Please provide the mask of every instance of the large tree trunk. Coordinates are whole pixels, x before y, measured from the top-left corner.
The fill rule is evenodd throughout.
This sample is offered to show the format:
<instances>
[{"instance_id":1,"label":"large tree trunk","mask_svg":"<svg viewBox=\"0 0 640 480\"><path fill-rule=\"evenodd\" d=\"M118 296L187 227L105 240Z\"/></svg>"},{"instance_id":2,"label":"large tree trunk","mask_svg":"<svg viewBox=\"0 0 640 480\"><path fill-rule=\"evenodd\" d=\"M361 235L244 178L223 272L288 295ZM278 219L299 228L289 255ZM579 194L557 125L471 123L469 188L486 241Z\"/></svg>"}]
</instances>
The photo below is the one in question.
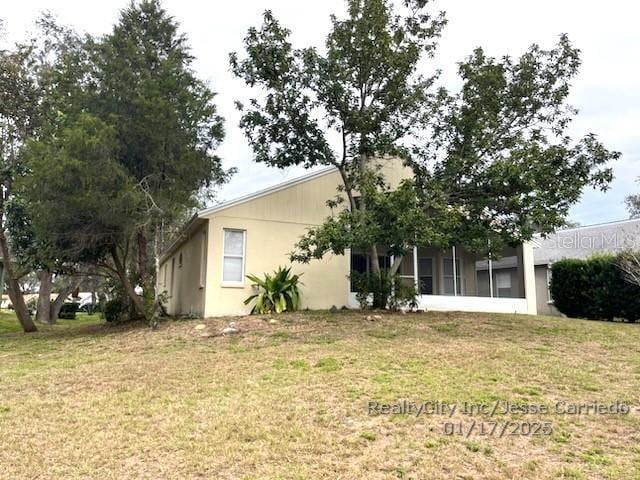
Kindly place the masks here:
<instances>
[{"instance_id":1,"label":"large tree trunk","mask_svg":"<svg viewBox=\"0 0 640 480\"><path fill-rule=\"evenodd\" d=\"M7 240L3 229L0 227L0 249L3 258L5 270L7 274L8 286L8 293L18 320L22 327L25 333L36 332L37 328L31 317L25 302L24 297L14 270L12 265Z\"/></svg>"},{"instance_id":2,"label":"large tree trunk","mask_svg":"<svg viewBox=\"0 0 640 480\"><path fill-rule=\"evenodd\" d=\"M40 286L39 287L39 294L36 313L36 320L42 323L54 324L57 318L58 317L51 317L51 303L52 281L52 273L47 271L42 271L39 275Z\"/></svg>"},{"instance_id":3,"label":"large tree trunk","mask_svg":"<svg viewBox=\"0 0 640 480\"><path fill-rule=\"evenodd\" d=\"M120 257L115 246L111 250L111 254L113 259L116 272L128 297L130 298L135 309L141 316L145 317L145 312L144 303L142 299L135 291L134 287L129 279L124 261Z\"/></svg>"},{"instance_id":4,"label":"large tree trunk","mask_svg":"<svg viewBox=\"0 0 640 480\"><path fill-rule=\"evenodd\" d=\"M157 328L157 319L155 313L155 293L154 282L149 267L148 246L148 240L145 232L142 230L137 233L138 266L138 270L143 290L143 301L145 318L150 324L152 328Z\"/></svg>"},{"instance_id":5,"label":"large tree trunk","mask_svg":"<svg viewBox=\"0 0 640 480\"><path fill-rule=\"evenodd\" d=\"M67 298L80 284L82 280L81 275L72 277L70 285L63 289L59 291L57 296L55 300L51 303L50 314L50 323L54 323L56 322L61 309L65 302Z\"/></svg>"}]
</instances>

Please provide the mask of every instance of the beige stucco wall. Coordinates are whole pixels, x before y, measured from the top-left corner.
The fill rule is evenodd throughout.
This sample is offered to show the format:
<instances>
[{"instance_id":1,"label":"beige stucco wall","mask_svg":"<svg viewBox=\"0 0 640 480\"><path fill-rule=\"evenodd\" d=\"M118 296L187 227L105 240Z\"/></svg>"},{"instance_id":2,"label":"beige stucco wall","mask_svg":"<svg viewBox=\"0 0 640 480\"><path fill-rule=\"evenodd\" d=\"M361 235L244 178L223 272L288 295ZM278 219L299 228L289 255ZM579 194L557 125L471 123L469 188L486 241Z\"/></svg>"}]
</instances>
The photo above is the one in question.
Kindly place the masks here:
<instances>
[{"instance_id":1,"label":"beige stucco wall","mask_svg":"<svg viewBox=\"0 0 640 480\"><path fill-rule=\"evenodd\" d=\"M205 316L246 314L252 308L243 304L244 300L252 294L251 282L245 278L241 287L223 285L222 280L223 233L224 228L246 230L245 273L262 277L265 272L270 273L278 267L291 265L288 256L298 238L303 235L309 225L300 223L279 221L266 221L238 216L229 216L225 215L212 218L209 223L209 256L207 280L207 291L205 307ZM301 274L301 307L314 309L327 308L333 305L340 307L346 304L349 267L348 259L344 256L337 256L328 254L321 260L315 260L307 264L293 263L292 273Z\"/></svg>"},{"instance_id":2,"label":"beige stucco wall","mask_svg":"<svg viewBox=\"0 0 640 480\"><path fill-rule=\"evenodd\" d=\"M261 277L279 266L290 266L289 255L295 244L309 228L320 224L332 213L326 202L336 196L341 180L338 172L334 170L320 173L306 180L274 189L253 198L200 213L189 229L185 240L175 244L161 263L158 279L159 290L169 293L168 310L170 314L192 314L210 316L247 314L251 308L242 302L254 292L249 281L246 277L240 285L223 285L222 276L224 229L245 230L244 274L254 274ZM350 259L347 251L345 256L326 254L322 260L313 260L308 264L293 263L293 272L301 275L302 308L321 309L334 305L339 308L348 304ZM456 255L463 260L463 295L478 295L475 268L476 257L459 248ZM411 175L411 170L404 167L400 160L382 160L385 178L392 187ZM419 256L429 256L434 259L435 295L443 294L442 275L442 258L451 253L421 247ZM531 254L527 249L524 255L531 264L524 273L524 286L527 291L527 279L533 279L533 266ZM403 268L404 273L413 272L413 265L408 262ZM535 314L535 288L531 300L534 305L530 308ZM178 265L182 254L182 267Z\"/></svg>"},{"instance_id":3,"label":"beige stucco wall","mask_svg":"<svg viewBox=\"0 0 640 480\"><path fill-rule=\"evenodd\" d=\"M336 170L317 177L213 213L208 216L208 254L206 283L205 316L245 314L252 308L243 304L244 300L253 293L250 281L245 278L242 286L225 286L222 281L223 237L225 229L237 229L246 231L245 274L254 274L260 277L267 272L271 272L279 266L291 265L289 255L295 244L310 227L321 224L331 213L331 209L326 205L326 201L335 197L342 178ZM333 305L339 308L346 305L349 287L348 278L350 263L348 256L339 256L328 254L321 260L313 260L307 264L294 263L292 271L297 274L302 274L301 298L302 308L327 308ZM397 185L401 179L411 175L411 171L404 166L400 160L381 160L385 177L392 186Z\"/></svg>"},{"instance_id":4,"label":"beige stucco wall","mask_svg":"<svg viewBox=\"0 0 640 480\"><path fill-rule=\"evenodd\" d=\"M169 314L191 314L199 316L204 315L204 297L205 289L202 281L205 277L203 270L207 253L201 249L207 243L207 227L206 222L200 222L203 224L193 230L179 247L161 263L157 278L159 292L165 292L168 297L166 305ZM182 256L182 264L180 264L180 256Z\"/></svg>"}]
</instances>

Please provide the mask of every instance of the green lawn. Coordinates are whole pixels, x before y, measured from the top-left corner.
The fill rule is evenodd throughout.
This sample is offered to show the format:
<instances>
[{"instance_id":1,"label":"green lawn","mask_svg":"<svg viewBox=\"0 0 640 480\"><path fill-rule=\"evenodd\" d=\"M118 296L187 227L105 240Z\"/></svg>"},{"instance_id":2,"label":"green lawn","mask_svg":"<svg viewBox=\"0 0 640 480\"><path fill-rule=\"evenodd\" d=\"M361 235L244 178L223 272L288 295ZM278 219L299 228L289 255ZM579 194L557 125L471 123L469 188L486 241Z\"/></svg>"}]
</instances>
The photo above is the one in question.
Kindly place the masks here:
<instances>
[{"instance_id":1,"label":"green lawn","mask_svg":"<svg viewBox=\"0 0 640 480\"><path fill-rule=\"evenodd\" d=\"M94 317L68 321L29 336L17 332L7 313L0 316L0 439L0 478L68 478L375 479L501 479L505 478L640 479L640 325L523 316L451 313L447 314L386 315L372 322L359 313L302 313L279 317L275 323L261 317L168 322L155 332L141 326L117 327L105 325ZM633 406L629 415L559 415L554 413L462 414L462 403L493 406L496 402L553 407L560 401L568 404L625 402ZM392 404L404 400L411 402L435 401L459 406L453 415L370 414L369 401ZM509 435L549 422L550 434ZM219 333L231 320L236 322L241 334L224 337ZM465 434L445 434L447 421Z\"/></svg>"},{"instance_id":2,"label":"green lawn","mask_svg":"<svg viewBox=\"0 0 640 480\"><path fill-rule=\"evenodd\" d=\"M81 325L92 324L98 323L100 319L98 315L90 315L83 313L78 313L76 320L58 320L58 324L53 327L38 325L39 329L47 331L54 330L59 330L65 327L77 327ZM6 309L0 309L0 334L16 332L21 332L22 330L13 311Z\"/></svg>"}]
</instances>

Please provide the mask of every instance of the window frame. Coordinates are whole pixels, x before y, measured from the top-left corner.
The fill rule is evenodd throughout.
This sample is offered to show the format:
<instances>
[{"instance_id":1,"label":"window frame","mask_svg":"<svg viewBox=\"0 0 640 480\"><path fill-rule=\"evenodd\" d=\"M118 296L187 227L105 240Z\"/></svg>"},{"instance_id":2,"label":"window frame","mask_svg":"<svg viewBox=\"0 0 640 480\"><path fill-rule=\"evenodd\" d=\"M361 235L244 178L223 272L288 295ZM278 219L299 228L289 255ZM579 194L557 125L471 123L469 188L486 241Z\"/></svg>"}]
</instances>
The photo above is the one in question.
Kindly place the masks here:
<instances>
[{"instance_id":1,"label":"window frame","mask_svg":"<svg viewBox=\"0 0 640 480\"><path fill-rule=\"evenodd\" d=\"M493 273L495 274L494 286L495 290L494 295L497 298L511 298L513 285L511 272L507 271L497 271ZM501 289L507 289L504 287L500 287L499 284L500 283L498 279L499 278L508 278L509 288L508 286L509 292L509 296L506 297L499 294Z\"/></svg>"},{"instance_id":2,"label":"window frame","mask_svg":"<svg viewBox=\"0 0 640 480\"><path fill-rule=\"evenodd\" d=\"M464 285L464 265L462 260L463 259L456 255L455 259L457 264L460 266L460 274L456 276L456 280L455 284L457 288L461 291L459 292L446 293L445 279L449 278L453 279L455 277L451 276L445 275L445 263L447 260L451 260L453 264L453 256L443 256L441 260L441 272L440 279L442 283L441 294L445 296L464 296L465 292ZM453 265L454 274L456 273L455 265Z\"/></svg>"},{"instance_id":3,"label":"window frame","mask_svg":"<svg viewBox=\"0 0 640 480\"><path fill-rule=\"evenodd\" d=\"M547 304L551 304L550 305L554 304L554 301L551 295L551 291L550 289L551 285L552 273L551 265L549 264L546 268L546 286L547 300Z\"/></svg>"},{"instance_id":4,"label":"window frame","mask_svg":"<svg viewBox=\"0 0 640 480\"><path fill-rule=\"evenodd\" d=\"M418 279L418 295L435 295L435 288L436 284L435 280L436 262L434 256L418 256L418 263L417 261L418 269L416 275ZM422 260L430 260L431 264L431 275L421 275L420 262ZM422 293L422 283L421 279L424 277L431 277L431 293Z\"/></svg>"},{"instance_id":5,"label":"window frame","mask_svg":"<svg viewBox=\"0 0 640 480\"><path fill-rule=\"evenodd\" d=\"M245 285L245 279L246 251L247 233L245 229L231 228L222 228L222 241L221 264L221 286L224 288L243 288ZM241 258L241 281L230 281L224 279L224 263L226 257L231 258ZM243 234L242 249L242 255L228 255L225 253L226 241L225 243L226 236L226 232L234 232Z\"/></svg>"}]
</instances>

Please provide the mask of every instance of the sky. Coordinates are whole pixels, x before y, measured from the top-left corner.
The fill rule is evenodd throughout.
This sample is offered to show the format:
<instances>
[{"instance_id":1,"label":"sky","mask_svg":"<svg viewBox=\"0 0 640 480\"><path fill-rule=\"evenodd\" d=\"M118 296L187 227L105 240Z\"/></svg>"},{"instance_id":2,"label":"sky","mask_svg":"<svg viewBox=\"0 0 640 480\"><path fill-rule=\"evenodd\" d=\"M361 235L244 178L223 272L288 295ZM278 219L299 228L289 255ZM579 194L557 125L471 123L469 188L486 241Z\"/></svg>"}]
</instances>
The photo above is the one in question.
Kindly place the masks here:
<instances>
[{"instance_id":1,"label":"sky","mask_svg":"<svg viewBox=\"0 0 640 480\"><path fill-rule=\"evenodd\" d=\"M640 4L628 0L580 1L539 0L526 2L509 0L451 0L436 2L434 10L445 10L449 21L431 67L442 69L441 83L451 89L457 89L456 64L481 45L487 54L498 57L505 55L518 56L533 42L547 48L553 46L561 33L567 33L572 42L582 50L582 67L573 85L569 103L580 110L570 131L577 138L592 131L608 148L622 152L622 158L613 164L615 179L606 193L588 189L570 213L570 219L583 225L623 219L628 216L624 203L625 196L640 191L640 184L635 181L640 175L640 62L636 61L640 44L640 30L636 27L640 12ZM237 167L238 173L218 194L218 201L228 200L305 174L301 168L280 170L253 163L251 152L243 133L238 126L239 116L233 101L248 98L252 92L230 73L227 55L233 51L242 51L242 41L248 27L260 25L262 12L267 8L271 9L282 24L292 30L293 45L297 47L313 46L322 47L330 26L329 17L333 12L339 16L346 10L344 0L305 1L301 0L239 0L219 2L188 0L164 0L163 5L178 22L189 40L196 59L194 66L199 75L218 93L217 105L226 122L226 139L217 152L226 168ZM5 19L9 40L21 39L33 28L33 23L39 13L46 10L56 15L61 23L95 35L108 32L129 0L104 0L97 2L82 0L0 0L0 18Z\"/></svg>"}]
</instances>

